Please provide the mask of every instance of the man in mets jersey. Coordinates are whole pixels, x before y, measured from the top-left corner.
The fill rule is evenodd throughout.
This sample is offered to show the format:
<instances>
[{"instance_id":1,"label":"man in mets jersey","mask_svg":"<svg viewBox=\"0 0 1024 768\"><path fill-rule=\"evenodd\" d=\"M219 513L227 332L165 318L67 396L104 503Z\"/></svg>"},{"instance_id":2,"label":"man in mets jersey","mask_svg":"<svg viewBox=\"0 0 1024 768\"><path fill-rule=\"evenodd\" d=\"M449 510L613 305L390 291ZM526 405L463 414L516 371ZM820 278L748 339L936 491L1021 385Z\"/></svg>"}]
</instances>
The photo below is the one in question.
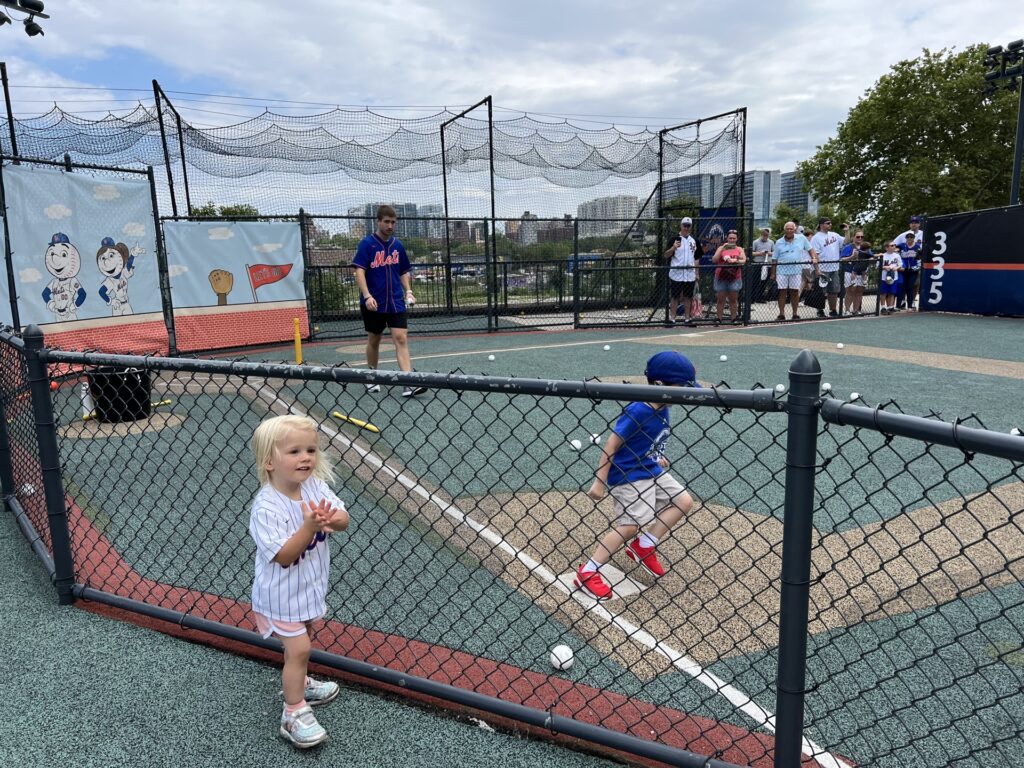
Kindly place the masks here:
<instances>
[{"instance_id":1,"label":"man in mets jersey","mask_svg":"<svg viewBox=\"0 0 1024 768\"><path fill-rule=\"evenodd\" d=\"M380 344L385 328L390 328L399 366L402 371L412 371L408 344L406 307L415 305L415 298L410 286L411 265L403 245L393 234L397 220L396 211L389 205L380 205L376 217L377 231L361 240L353 260L355 278L361 294L360 308L367 336L367 365L374 370L378 366ZM402 397L411 397L424 393L426 387L405 387ZM380 384L367 384L367 390L375 393L380 391Z\"/></svg>"}]
</instances>

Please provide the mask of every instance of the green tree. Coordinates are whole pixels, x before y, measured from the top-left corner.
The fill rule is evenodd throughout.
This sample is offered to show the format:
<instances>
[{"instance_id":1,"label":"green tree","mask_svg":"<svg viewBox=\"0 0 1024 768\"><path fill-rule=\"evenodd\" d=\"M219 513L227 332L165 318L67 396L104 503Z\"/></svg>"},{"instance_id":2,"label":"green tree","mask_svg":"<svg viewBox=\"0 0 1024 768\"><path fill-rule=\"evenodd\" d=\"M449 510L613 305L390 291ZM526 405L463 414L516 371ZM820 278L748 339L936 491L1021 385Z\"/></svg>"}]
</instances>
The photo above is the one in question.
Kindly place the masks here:
<instances>
[{"instance_id":1,"label":"green tree","mask_svg":"<svg viewBox=\"0 0 1024 768\"><path fill-rule=\"evenodd\" d=\"M820 204L818 211L812 214L805 210L794 207L782 201L776 208L769 224L772 238L777 239L783 236L785 223L791 221L810 228L812 232L817 228L818 218L827 217L833 222L833 229L836 233L843 234L842 225L847 222L856 227L856 222L846 215L827 204ZM755 240L759 232L755 232Z\"/></svg>"},{"instance_id":2,"label":"green tree","mask_svg":"<svg viewBox=\"0 0 1024 768\"><path fill-rule=\"evenodd\" d=\"M926 50L917 59L899 62L860 99L840 125L835 136L819 147L815 155L798 165L798 171L818 199L849 211L866 224L870 239L891 236L905 229L909 214L957 212L1007 204L1010 185L1018 94L1003 89L985 96L982 64L986 44L977 44L957 53L944 49L934 52Z\"/></svg>"},{"instance_id":3,"label":"green tree","mask_svg":"<svg viewBox=\"0 0 1024 768\"><path fill-rule=\"evenodd\" d=\"M207 201L204 205L191 205L191 215L199 217L258 217L260 213L257 208L249 204L240 204L218 205L212 201Z\"/></svg>"}]
</instances>

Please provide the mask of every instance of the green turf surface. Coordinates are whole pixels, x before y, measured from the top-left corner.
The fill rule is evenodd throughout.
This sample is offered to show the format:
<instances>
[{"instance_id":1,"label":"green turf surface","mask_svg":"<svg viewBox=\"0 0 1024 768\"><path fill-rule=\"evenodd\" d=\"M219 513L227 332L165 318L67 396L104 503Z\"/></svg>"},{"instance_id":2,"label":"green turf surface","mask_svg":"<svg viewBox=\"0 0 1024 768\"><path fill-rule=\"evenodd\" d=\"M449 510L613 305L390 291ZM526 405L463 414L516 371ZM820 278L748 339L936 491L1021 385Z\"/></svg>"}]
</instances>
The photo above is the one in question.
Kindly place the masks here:
<instances>
[{"instance_id":1,"label":"green turf surface","mask_svg":"<svg viewBox=\"0 0 1024 768\"><path fill-rule=\"evenodd\" d=\"M808 692L805 720L810 735L835 752L852 757L858 765L934 768L1024 764L1024 743L1012 736L1024 727L1024 669L1007 650L1024 648L1024 586L1017 584L928 609L810 636L808 652ZM754 691L777 670L775 652L738 657L718 666L718 673Z\"/></svg>"},{"instance_id":2,"label":"green turf surface","mask_svg":"<svg viewBox=\"0 0 1024 768\"><path fill-rule=\"evenodd\" d=\"M769 326L746 329L745 333L837 342L864 344L896 349L1012 361L1024 363L1024 344L1019 343L1024 320L1013 318L970 316L928 312L922 313L902 313L887 317L850 318L832 322L787 324L782 326Z\"/></svg>"},{"instance_id":3,"label":"green turf surface","mask_svg":"<svg viewBox=\"0 0 1024 768\"><path fill-rule=\"evenodd\" d=\"M614 763L509 733L484 731L479 726L346 685L339 699L316 714L331 736L326 744L301 755L277 736L279 671L274 667L72 608L57 606L55 591L8 513L0 521L0 609L6 619L0 624L0 647L4 648L5 686L0 702L0 754L4 765L44 768L134 766L239 766L292 765L336 767L351 765L397 768L412 765L452 765L490 768L496 763L524 768L610 766Z\"/></svg>"}]
</instances>

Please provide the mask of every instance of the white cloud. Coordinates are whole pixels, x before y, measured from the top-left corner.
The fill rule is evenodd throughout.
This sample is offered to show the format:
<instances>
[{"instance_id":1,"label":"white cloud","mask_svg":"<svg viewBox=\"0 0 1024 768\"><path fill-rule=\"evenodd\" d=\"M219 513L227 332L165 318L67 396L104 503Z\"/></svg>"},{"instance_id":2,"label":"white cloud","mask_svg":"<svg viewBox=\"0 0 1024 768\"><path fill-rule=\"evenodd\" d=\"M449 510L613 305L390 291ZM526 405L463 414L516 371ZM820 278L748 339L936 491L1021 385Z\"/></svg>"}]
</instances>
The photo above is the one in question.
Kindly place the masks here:
<instances>
[{"instance_id":1,"label":"white cloud","mask_svg":"<svg viewBox=\"0 0 1024 768\"><path fill-rule=\"evenodd\" d=\"M146 227L144 223L128 222L122 228L122 234L126 237L136 237L136 238L145 236L146 232Z\"/></svg>"},{"instance_id":2,"label":"white cloud","mask_svg":"<svg viewBox=\"0 0 1024 768\"><path fill-rule=\"evenodd\" d=\"M66 206L62 204L53 204L44 208L44 213L48 219L54 220L67 218L72 215L72 211Z\"/></svg>"},{"instance_id":3,"label":"white cloud","mask_svg":"<svg viewBox=\"0 0 1024 768\"><path fill-rule=\"evenodd\" d=\"M269 254L281 249L284 246L280 243L267 243L264 244L253 246L252 250L257 253L264 254Z\"/></svg>"},{"instance_id":4,"label":"white cloud","mask_svg":"<svg viewBox=\"0 0 1024 768\"><path fill-rule=\"evenodd\" d=\"M178 277L188 272L188 268L184 265L180 264L168 264L168 275L173 278L174 277Z\"/></svg>"},{"instance_id":5,"label":"white cloud","mask_svg":"<svg viewBox=\"0 0 1024 768\"><path fill-rule=\"evenodd\" d=\"M348 0L292 0L285 14L275 3L138 0L120 5L115 19L94 3L66 3L45 22L45 47L21 34L5 35L12 85L45 85L55 90L17 90L13 108L20 115L45 113L56 99L70 111L126 109L125 103L92 101L111 98L108 68L89 70L95 61L140 58L137 98L152 101L145 84L147 60L175 101L174 89L257 97L250 101L232 99L175 102L184 117L202 126L235 122L263 110L266 99L306 100L324 105L363 105L402 118L415 111L388 112L380 105L468 105L492 93L498 118L512 117L514 110L570 116L574 122L614 122L627 131L644 124L656 128L748 106L747 168L791 168L829 138L860 96L899 60L916 56L922 48L964 47L977 42L1001 44L1024 36L1024 22L994 0L977 0L968 7L952 0L891 2L866 0L855 8L839 3L714 4L701 6L668 0L655 7L564 0L559 3L492 4L453 0L385 0L374 5ZM369 57L384 27L395 57ZM92 84L104 88L95 94L57 88ZM275 45L253 48L273 28ZM292 104L269 108L292 114Z\"/></svg>"},{"instance_id":6,"label":"white cloud","mask_svg":"<svg viewBox=\"0 0 1024 768\"><path fill-rule=\"evenodd\" d=\"M208 237L212 240L225 240L234 237L234 231L229 227L213 227L208 230Z\"/></svg>"},{"instance_id":7,"label":"white cloud","mask_svg":"<svg viewBox=\"0 0 1024 768\"><path fill-rule=\"evenodd\" d=\"M121 197L120 191L115 186L107 184L102 184L94 187L93 195L94 199L107 202L116 200Z\"/></svg>"},{"instance_id":8,"label":"white cloud","mask_svg":"<svg viewBox=\"0 0 1024 768\"><path fill-rule=\"evenodd\" d=\"M43 279L41 272L35 268L26 268L19 271L19 279L22 284L31 284L39 282Z\"/></svg>"}]
</instances>

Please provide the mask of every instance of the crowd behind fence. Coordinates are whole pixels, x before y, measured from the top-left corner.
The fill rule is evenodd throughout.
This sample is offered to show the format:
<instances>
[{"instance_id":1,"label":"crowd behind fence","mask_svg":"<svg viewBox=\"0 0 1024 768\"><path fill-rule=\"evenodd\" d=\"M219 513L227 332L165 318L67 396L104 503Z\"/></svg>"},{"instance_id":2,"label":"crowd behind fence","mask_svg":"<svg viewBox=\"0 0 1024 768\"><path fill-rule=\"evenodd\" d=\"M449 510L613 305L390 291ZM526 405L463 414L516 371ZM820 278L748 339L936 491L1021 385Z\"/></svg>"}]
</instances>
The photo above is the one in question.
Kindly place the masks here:
<instances>
[{"instance_id":1,"label":"crowd behind fence","mask_svg":"<svg viewBox=\"0 0 1024 768\"><path fill-rule=\"evenodd\" d=\"M834 399L820 390L821 369L808 351L793 361L788 390L695 389L260 364L48 350L36 328L23 336L0 335L0 479L6 504L53 578L61 603L90 599L266 648L248 614L253 552L247 530L248 506L257 487L247 446L254 426L269 415L303 412L315 420L353 522L345 536L335 537L328 613L314 637L314 660L336 669L675 765L836 766L1020 764L1024 758L1020 655L1024 652L1024 591L1020 582L1024 533L1024 439L960 421L950 423ZM581 492L592 479L598 447L574 451L566 435L606 435L626 402L641 400L672 404L674 429L665 453L697 504L659 549L672 567L656 584L618 561L622 598L606 606L592 603L566 580L608 525L610 509ZM113 373L129 376L143 389L143 418L111 423L83 411L82 392ZM561 642L577 651L572 674L552 673L547 653ZM428 387L428 395L413 402L386 393L409 383ZM353 413L380 431L362 429L347 417ZM386 394L367 395L367 383L380 383Z\"/></svg>"}]
</instances>

